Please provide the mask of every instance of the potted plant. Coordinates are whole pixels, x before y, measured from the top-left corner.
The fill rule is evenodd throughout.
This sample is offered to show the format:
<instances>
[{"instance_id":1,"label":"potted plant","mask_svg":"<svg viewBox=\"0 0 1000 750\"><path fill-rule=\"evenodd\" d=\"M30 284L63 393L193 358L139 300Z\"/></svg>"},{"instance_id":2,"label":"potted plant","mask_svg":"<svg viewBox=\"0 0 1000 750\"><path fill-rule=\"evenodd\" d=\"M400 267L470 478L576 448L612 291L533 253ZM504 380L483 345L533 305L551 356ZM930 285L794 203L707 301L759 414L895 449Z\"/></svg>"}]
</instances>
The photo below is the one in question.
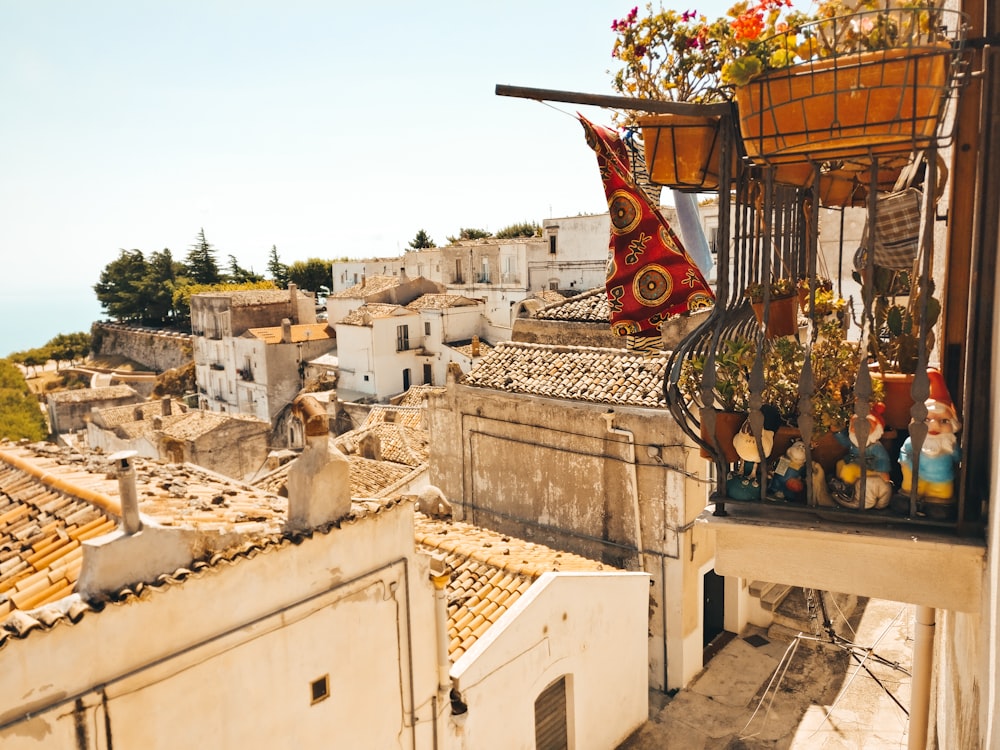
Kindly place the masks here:
<instances>
[{"instance_id":1,"label":"potted plant","mask_svg":"<svg viewBox=\"0 0 1000 750\"><path fill-rule=\"evenodd\" d=\"M872 373L873 377L884 384L886 408L885 419L887 426L897 429L908 429L910 421L910 410L913 404L911 393L912 385L918 364L920 343L919 307L921 296L921 282L917 281L916 287L903 304L883 291L875 297L870 320L872 335L870 339L870 351L877 364ZM928 281L925 349L930 352L934 342L933 328L940 317L941 307L939 300L933 296L933 281Z\"/></svg>"},{"instance_id":2,"label":"potted plant","mask_svg":"<svg viewBox=\"0 0 1000 750\"><path fill-rule=\"evenodd\" d=\"M715 358L715 380L710 404L703 399L702 388L707 360L706 355L696 355L683 362L678 381L678 388L689 404L700 410L715 409L715 430L714 435L707 431L704 419L700 420L702 424L702 439L710 445L717 440L727 462L732 463L739 459L733 447L733 439L746 419L749 395L749 374L754 362L757 347L753 340L742 336L723 341ZM707 458L711 455L703 449L702 456Z\"/></svg>"},{"instance_id":3,"label":"potted plant","mask_svg":"<svg viewBox=\"0 0 1000 750\"><path fill-rule=\"evenodd\" d=\"M797 329L798 311L795 283L788 277L779 277L771 280L768 304L766 337L770 339L779 336L795 335ZM759 324L763 325L765 317L765 286L760 282L752 282L744 289L744 295L750 302Z\"/></svg>"},{"instance_id":4,"label":"potted plant","mask_svg":"<svg viewBox=\"0 0 1000 750\"><path fill-rule=\"evenodd\" d=\"M936 133L948 89L952 84L951 63L963 38L965 25L961 14L936 8L932 0L921 0L892 8L874 0L865 0L850 6L838 0L821 3L817 14L811 17L786 8L782 0L762 0L745 8L733 23L733 33L722 75L724 82L734 86L744 147L752 160L770 164L808 159L827 160L915 150L927 146Z\"/></svg>"},{"instance_id":5,"label":"potted plant","mask_svg":"<svg viewBox=\"0 0 1000 750\"><path fill-rule=\"evenodd\" d=\"M614 20L610 29L616 34L612 55L622 66L613 74L612 87L623 95L653 100L698 103L715 103L729 101L732 90L722 85L723 42L731 33L727 22L724 18L711 22L694 11L656 10L648 3L644 16L639 16L637 7L622 19ZM709 190L718 188L723 118L719 116L664 114L637 116L631 114L618 118L621 125L641 127L647 167L653 181L676 189Z\"/></svg>"}]
</instances>

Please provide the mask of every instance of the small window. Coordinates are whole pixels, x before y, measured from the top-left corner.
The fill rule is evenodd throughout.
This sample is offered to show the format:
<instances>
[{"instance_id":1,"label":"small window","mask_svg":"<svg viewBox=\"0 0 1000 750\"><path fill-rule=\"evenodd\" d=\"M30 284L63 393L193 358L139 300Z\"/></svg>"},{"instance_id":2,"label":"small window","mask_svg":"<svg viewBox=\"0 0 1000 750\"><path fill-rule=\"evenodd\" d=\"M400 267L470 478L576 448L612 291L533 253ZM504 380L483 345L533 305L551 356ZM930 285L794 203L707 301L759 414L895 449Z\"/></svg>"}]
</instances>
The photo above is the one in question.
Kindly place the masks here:
<instances>
[{"instance_id":1,"label":"small window","mask_svg":"<svg viewBox=\"0 0 1000 750\"><path fill-rule=\"evenodd\" d=\"M408 325L397 326L397 351L406 351L409 349L408 330Z\"/></svg>"},{"instance_id":2,"label":"small window","mask_svg":"<svg viewBox=\"0 0 1000 750\"><path fill-rule=\"evenodd\" d=\"M425 322L424 325L424 334L426 335L430 335L431 331L431 325L429 322Z\"/></svg>"},{"instance_id":3,"label":"small window","mask_svg":"<svg viewBox=\"0 0 1000 750\"><path fill-rule=\"evenodd\" d=\"M557 250L557 245L556 234L549 234L549 250L550 254L556 254Z\"/></svg>"},{"instance_id":4,"label":"small window","mask_svg":"<svg viewBox=\"0 0 1000 750\"><path fill-rule=\"evenodd\" d=\"M366 374L363 376L363 380L366 382L370 381L368 380L370 379L368 374Z\"/></svg>"},{"instance_id":5,"label":"small window","mask_svg":"<svg viewBox=\"0 0 1000 750\"><path fill-rule=\"evenodd\" d=\"M329 675L325 675L311 682L311 705L319 702L329 697Z\"/></svg>"}]
</instances>

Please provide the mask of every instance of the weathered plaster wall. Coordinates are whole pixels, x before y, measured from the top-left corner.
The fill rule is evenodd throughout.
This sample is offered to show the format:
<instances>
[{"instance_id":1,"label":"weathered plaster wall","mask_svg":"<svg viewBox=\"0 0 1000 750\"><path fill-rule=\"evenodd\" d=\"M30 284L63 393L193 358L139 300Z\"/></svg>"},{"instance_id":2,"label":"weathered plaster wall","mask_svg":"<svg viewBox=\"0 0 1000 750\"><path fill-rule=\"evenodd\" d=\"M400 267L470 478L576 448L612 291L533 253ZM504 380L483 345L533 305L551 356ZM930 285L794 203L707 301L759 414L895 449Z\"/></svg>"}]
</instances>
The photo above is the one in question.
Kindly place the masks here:
<instances>
[{"instance_id":1,"label":"weathered plaster wall","mask_svg":"<svg viewBox=\"0 0 1000 750\"><path fill-rule=\"evenodd\" d=\"M608 405L509 394L450 383L445 392L429 396L430 481L446 494L458 517L483 526L596 559L621 568L648 572L651 576L649 624L649 681L654 688L681 687L701 666L701 567L714 557L714 538L691 523L705 506L703 485L687 476L705 468L666 409L614 408L614 429L631 431L635 444L635 480L638 491L638 508L631 493L633 465L627 436L607 431Z\"/></svg>"},{"instance_id":2,"label":"weathered plaster wall","mask_svg":"<svg viewBox=\"0 0 1000 750\"><path fill-rule=\"evenodd\" d=\"M565 344L571 340L574 345L607 348L616 348L625 349L626 339L612 332L609 324L581 323L561 321L542 320L530 318L520 318L514 321L511 340L520 342L550 344Z\"/></svg>"},{"instance_id":3,"label":"weathered plaster wall","mask_svg":"<svg viewBox=\"0 0 1000 750\"><path fill-rule=\"evenodd\" d=\"M183 366L193 359L191 335L184 333L154 330L108 323L96 323L95 328L99 329L100 347L97 353L106 356L122 356L139 363L151 370L159 372Z\"/></svg>"}]
</instances>

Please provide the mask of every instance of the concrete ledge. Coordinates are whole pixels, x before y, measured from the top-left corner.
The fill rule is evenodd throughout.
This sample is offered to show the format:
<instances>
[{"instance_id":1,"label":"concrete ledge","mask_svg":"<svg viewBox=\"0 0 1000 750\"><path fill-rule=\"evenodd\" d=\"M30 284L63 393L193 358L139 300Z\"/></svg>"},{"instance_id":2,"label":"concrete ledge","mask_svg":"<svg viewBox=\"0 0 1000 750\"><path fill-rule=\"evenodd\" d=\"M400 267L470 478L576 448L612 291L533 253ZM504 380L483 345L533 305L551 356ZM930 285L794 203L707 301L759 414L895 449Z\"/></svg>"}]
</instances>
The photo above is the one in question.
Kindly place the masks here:
<instances>
[{"instance_id":1,"label":"concrete ledge","mask_svg":"<svg viewBox=\"0 0 1000 750\"><path fill-rule=\"evenodd\" d=\"M794 519L748 514L741 509L737 514L717 518L707 509L698 520L710 526L716 537L716 571L722 575L769 581L964 612L978 612L980 608L985 561L985 546L982 540L961 538L923 530L887 528L873 524L847 524L826 522L796 513Z\"/></svg>"}]
</instances>

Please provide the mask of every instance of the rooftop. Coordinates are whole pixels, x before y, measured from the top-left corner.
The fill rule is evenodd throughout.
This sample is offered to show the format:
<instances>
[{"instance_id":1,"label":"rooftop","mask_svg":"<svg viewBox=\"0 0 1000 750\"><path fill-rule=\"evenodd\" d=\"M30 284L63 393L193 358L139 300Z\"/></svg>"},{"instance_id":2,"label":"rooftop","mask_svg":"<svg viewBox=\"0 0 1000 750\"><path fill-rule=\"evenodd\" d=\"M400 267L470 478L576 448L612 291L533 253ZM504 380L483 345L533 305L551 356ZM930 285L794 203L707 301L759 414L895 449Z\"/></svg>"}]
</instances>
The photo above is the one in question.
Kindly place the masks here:
<instances>
[{"instance_id":1,"label":"rooftop","mask_svg":"<svg viewBox=\"0 0 1000 750\"><path fill-rule=\"evenodd\" d=\"M226 297L230 299L230 304L235 307L260 305L267 304L288 303L292 299L289 290L271 289L254 289L250 290L216 291L200 293L192 296L217 297Z\"/></svg>"},{"instance_id":2,"label":"rooftop","mask_svg":"<svg viewBox=\"0 0 1000 750\"><path fill-rule=\"evenodd\" d=\"M426 406L426 402L430 393L436 391L444 391L440 386L424 385L414 385L406 392L395 406L418 407ZM369 415L369 420L375 411L377 407L373 407L372 411Z\"/></svg>"},{"instance_id":3,"label":"rooftop","mask_svg":"<svg viewBox=\"0 0 1000 750\"><path fill-rule=\"evenodd\" d=\"M162 398L135 404L109 407L98 410L95 421L99 421L104 428L111 428L144 420L151 420L155 417L163 415L163 403ZM171 413L179 415L187 411L187 407L181 401L171 400Z\"/></svg>"},{"instance_id":4,"label":"rooftop","mask_svg":"<svg viewBox=\"0 0 1000 750\"><path fill-rule=\"evenodd\" d=\"M82 403L90 401L103 401L133 397L139 398L138 393L128 385L117 385L94 388L87 388L59 391L48 395L48 399L54 404L75 403Z\"/></svg>"},{"instance_id":5,"label":"rooftop","mask_svg":"<svg viewBox=\"0 0 1000 750\"><path fill-rule=\"evenodd\" d=\"M461 383L475 387L492 389L506 392L618 405L656 408L664 406L662 387L668 354L661 352L650 354L624 350L587 347L573 347L515 342L501 342L463 377Z\"/></svg>"},{"instance_id":6,"label":"rooftop","mask_svg":"<svg viewBox=\"0 0 1000 750\"><path fill-rule=\"evenodd\" d=\"M397 287L405 280L400 277L377 275L367 277L361 282L349 288L328 295L328 299L363 299L369 295L376 294Z\"/></svg>"},{"instance_id":7,"label":"rooftop","mask_svg":"<svg viewBox=\"0 0 1000 750\"><path fill-rule=\"evenodd\" d=\"M239 422L260 427L266 431L270 430L270 425L250 415L238 414L226 414L201 410L193 410L174 419L165 420L162 429L163 435L177 440L194 440L222 426Z\"/></svg>"},{"instance_id":8,"label":"rooftop","mask_svg":"<svg viewBox=\"0 0 1000 750\"><path fill-rule=\"evenodd\" d=\"M297 343L334 338L334 332L326 322L320 323L290 325L291 343ZM272 327L256 328L249 329L245 334L262 340L267 344L281 344L283 329L281 325Z\"/></svg>"},{"instance_id":9,"label":"rooftop","mask_svg":"<svg viewBox=\"0 0 1000 750\"><path fill-rule=\"evenodd\" d=\"M602 287L582 293L576 296L549 304L537 311L534 317L544 320L555 320L571 322L588 322L610 324L610 309L606 293Z\"/></svg>"},{"instance_id":10,"label":"rooftop","mask_svg":"<svg viewBox=\"0 0 1000 750\"><path fill-rule=\"evenodd\" d=\"M459 295L445 294L424 294L406 305L407 308L413 310L427 310L446 309L454 307L460 307L473 306L482 304L479 300L473 299Z\"/></svg>"},{"instance_id":11,"label":"rooftop","mask_svg":"<svg viewBox=\"0 0 1000 750\"><path fill-rule=\"evenodd\" d=\"M402 314L412 315L417 313L402 306L388 303L366 303L346 315L338 324L361 326L370 326L373 319L384 318Z\"/></svg>"},{"instance_id":12,"label":"rooftop","mask_svg":"<svg viewBox=\"0 0 1000 750\"><path fill-rule=\"evenodd\" d=\"M603 571L616 569L593 560L456 521L433 519L420 513L415 513L415 534L419 549L430 554L443 555L451 576L448 586L448 613L449 655L453 662L467 651L528 589L539 576L548 571Z\"/></svg>"}]
</instances>

